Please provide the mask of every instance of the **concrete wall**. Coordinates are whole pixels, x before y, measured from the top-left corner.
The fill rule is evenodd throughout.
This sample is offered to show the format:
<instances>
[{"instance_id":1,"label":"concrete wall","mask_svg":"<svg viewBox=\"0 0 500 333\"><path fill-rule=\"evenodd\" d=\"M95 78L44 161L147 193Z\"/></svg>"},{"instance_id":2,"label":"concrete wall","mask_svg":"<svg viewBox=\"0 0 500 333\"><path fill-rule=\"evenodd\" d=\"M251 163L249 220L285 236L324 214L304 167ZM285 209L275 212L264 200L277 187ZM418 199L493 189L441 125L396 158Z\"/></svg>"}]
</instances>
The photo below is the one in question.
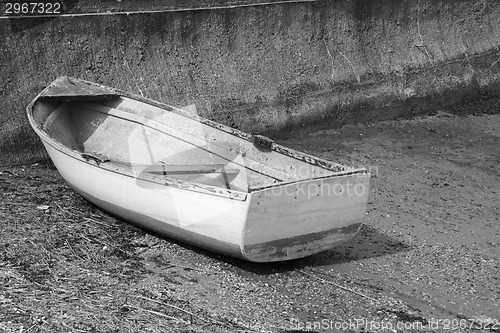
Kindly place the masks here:
<instances>
[{"instance_id":1,"label":"concrete wall","mask_svg":"<svg viewBox=\"0 0 500 333\"><path fill-rule=\"evenodd\" d=\"M27 104L40 90L59 75L69 75L105 84L178 106L196 103L201 115L249 132L279 135L304 126L338 127L346 123L372 121L424 113L455 103L463 103L479 97L500 96L500 3L496 1L372 0L321 1L279 4L250 7L141 14L61 17L50 19L0 19L0 99L2 103L0 130L0 149L4 154L3 164L27 161L22 152L34 159L41 147L25 120L24 111Z\"/></svg>"}]
</instances>

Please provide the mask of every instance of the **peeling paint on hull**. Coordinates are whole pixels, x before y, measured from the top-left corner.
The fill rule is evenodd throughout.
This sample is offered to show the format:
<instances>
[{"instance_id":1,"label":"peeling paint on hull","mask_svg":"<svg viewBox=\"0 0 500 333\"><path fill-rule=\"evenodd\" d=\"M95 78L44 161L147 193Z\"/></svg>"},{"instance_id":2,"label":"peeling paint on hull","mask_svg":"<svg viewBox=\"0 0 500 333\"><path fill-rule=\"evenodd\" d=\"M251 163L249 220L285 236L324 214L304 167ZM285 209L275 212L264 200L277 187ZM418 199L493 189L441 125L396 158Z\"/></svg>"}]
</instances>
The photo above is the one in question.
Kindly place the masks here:
<instances>
[{"instance_id":1,"label":"peeling paint on hull","mask_svg":"<svg viewBox=\"0 0 500 333\"><path fill-rule=\"evenodd\" d=\"M243 251L246 258L251 261L260 262L280 261L305 257L331 249L337 245L345 242L354 237L361 227L362 223L356 223L348 226L332 230L298 236L291 238L281 239L264 243L245 246Z\"/></svg>"}]
</instances>

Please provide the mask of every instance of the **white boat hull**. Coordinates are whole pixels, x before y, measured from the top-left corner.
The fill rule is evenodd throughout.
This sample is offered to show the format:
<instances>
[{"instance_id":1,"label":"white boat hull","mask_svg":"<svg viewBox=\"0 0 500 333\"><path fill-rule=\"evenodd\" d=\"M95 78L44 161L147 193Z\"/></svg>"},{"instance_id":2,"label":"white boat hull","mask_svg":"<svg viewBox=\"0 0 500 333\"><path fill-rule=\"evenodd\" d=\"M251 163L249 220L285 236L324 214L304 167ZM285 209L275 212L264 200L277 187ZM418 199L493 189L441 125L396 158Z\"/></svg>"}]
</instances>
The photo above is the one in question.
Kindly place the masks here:
<instances>
[{"instance_id":1,"label":"white boat hull","mask_svg":"<svg viewBox=\"0 0 500 333\"><path fill-rule=\"evenodd\" d=\"M49 143L43 142L47 151L58 171L68 184L83 197L97 206L110 213L146 229L204 248L242 258L241 248L242 240L242 232L248 208L248 201L237 201L161 185L153 183L146 184L139 179L104 170L91 162L84 163L50 145Z\"/></svg>"},{"instance_id":2,"label":"white boat hull","mask_svg":"<svg viewBox=\"0 0 500 333\"><path fill-rule=\"evenodd\" d=\"M301 258L330 249L352 238L359 230L366 210L370 176L365 169L353 169L281 146L262 136L255 136L188 114L181 110L107 87L80 80L63 77L56 80L33 100L27 109L29 122L42 141L55 166L68 184L89 201L114 215L154 232L214 251L256 262L269 262Z\"/></svg>"}]
</instances>

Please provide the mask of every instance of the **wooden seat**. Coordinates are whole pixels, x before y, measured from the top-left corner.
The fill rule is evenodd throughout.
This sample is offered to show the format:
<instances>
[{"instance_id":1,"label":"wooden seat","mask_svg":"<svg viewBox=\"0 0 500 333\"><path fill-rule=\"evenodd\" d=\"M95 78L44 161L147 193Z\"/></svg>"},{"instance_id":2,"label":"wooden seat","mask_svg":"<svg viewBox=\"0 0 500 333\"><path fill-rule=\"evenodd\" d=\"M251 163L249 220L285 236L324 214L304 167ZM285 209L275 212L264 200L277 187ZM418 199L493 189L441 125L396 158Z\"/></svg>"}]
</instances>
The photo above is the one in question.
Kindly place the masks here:
<instances>
[{"instance_id":1,"label":"wooden seat","mask_svg":"<svg viewBox=\"0 0 500 333\"><path fill-rule=\"evenodd\" d=\"M162 164L160 165L154 165L148 166L146 170L149 173L165 175L165 176L172 175L182 175L201 174L220 173L223 175L225 184L228 189L230 188L230 182L239 174L240 170L238 169L226 169L224 164L200 164L180 165Z\"/></svg>"}]
</instances>

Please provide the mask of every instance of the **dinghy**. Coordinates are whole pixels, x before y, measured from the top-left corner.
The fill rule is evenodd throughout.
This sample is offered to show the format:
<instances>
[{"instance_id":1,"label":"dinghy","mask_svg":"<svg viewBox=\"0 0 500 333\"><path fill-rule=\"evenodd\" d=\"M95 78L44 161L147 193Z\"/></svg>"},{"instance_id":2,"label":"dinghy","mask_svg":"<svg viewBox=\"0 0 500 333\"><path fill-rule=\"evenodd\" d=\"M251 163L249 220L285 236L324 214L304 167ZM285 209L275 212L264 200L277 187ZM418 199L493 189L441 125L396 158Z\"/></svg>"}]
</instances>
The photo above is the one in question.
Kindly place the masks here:
<instances>
[{"instance_id":1,"label":"dinghy","mask_svg":"<svg viewBox=\"0 0 500 333\"><path fill-rule=\"evenodd\" d=\"M28 120L39 137L60 174L76 192L88 200L108 212L145 229L203 248L254 262L268 262L295 259L328 250L352 238L359 231L366 210L370 176L366 169L348 167L285 147L264 136L252 135L200 117L189 108L181 109L112 88L70 77L60 77L43 90L27 107Z\"/></svg>"}]
</instances>

